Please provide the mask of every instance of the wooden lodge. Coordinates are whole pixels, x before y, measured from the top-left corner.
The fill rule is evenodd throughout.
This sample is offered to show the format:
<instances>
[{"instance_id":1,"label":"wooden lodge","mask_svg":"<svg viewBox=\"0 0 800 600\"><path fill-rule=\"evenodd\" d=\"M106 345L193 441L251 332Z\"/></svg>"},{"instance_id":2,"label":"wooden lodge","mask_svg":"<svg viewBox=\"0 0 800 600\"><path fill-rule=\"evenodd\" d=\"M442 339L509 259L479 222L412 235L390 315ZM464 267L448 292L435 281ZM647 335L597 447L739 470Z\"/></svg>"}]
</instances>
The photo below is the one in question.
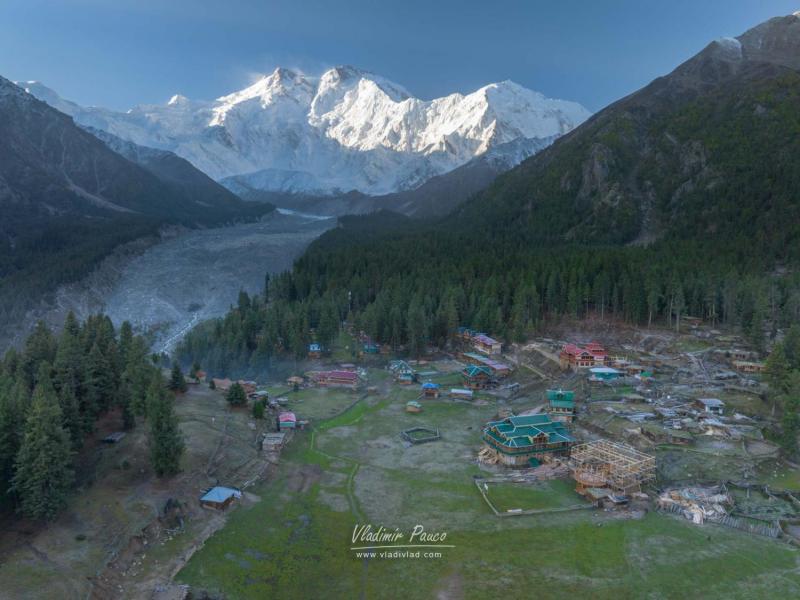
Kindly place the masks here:
<instances>
[{"instance_id":1,"label":"wooden lodge","mask_svg":"<svg viewBox=\"0 0 800 600\"><path fill-rule=\"evenodd\" d=\"M751 374L759 374L765 372L765 364L762 362L758 362L742 360L734 360L732 364L735 370L742 373Z\"/></svg>"},{"instance_id":2,"label":"wooden lodge","mask_svg":"<svg viewBox=\"0 0 800 600\"><path fill-rule=\"evenodd\" d=\"M473 400L474 397L474 393L472 389L451 388L449 392L450 397L454 399Z\"/></svg>"},{"instance_id":3,"label":"wooden lodge","mask_svg":"<svg viewBox=\"0 0 800 600\"><path fill-rule=\"evenodd\" d=\"M309 344L308 351L308 359L317 359L321 358L323 352L322 347L319 343L314 342L314 343Z\"/></svg>"},{"instance_id":4,"label":"wooden lodge","mask_svg":"<svg viewBox=\"0 0 800 600\"><path fill-rule=\"evenodd\" d=\"M553 420L546 414L536 414L525 416L511 416L499 421L489 422L483 430L483 440L489 450L496 455L498 462L507 466L518 467L525 467L554 455L564 455L569 453L570 448L575 442L563 423Z\"/></svg>"},{"instance_id":5,"label":"wooden lodge","mask_svg":"<svg viewBox=\"0 0 800 600\"><path fill-rule=\"evenodd\" d=\"M560 390L547 390L546 395L548 402L548 414L553 421L572 422L575 417L574 391L564 391Z\"/></svg>"},{"instance_id":6,"label":"wooden lodge","mask_svg":"<svg viewBox=\"0 0 800 600\"><path fill-rule=\"evenodd\" d=\"M390 363L389 368L393 375L395 382L401 385L410 385L419 382L419 375L406 361L400 360L395 360Z\"/></svg>"},{"instance_id":7,"label":"wooden lodge","mask_svg":"<svg viewBox=\"0 0 800 600\"><path fill-rule=\"evenodd\" d=\"M593 342L582 347L569 343L564 345L560 353L559 357L561 368L565 370L570 369L588 368L605 365L608 356L606 351L599 343Z\"/></svg>"},{"instance_id":8,"label":"wooden lodge","mask_svg":"<svg viewBox=\"0 0 800 600\"><path fill-rule=\"evenodd\" d=\"M491 379L491 372L488 367L472 365L468 365L460 372L464 381L464 385L468 388L473 390L486 388Z\"/></svg>"},{"instance_id":9,"label":"wooden lodge","mask_svg":"<svg viewBox=\"0 0 800 600\"><path fill-rule=\"evenodd\" d=\"M427 382L422 385L422 392L424 397L434 399L439 397L440 393L440 385L432 382Z\"/></svg>"},{"instance_id":10,"label":"wooden lodge","mask_svg":"<svg viewBox=\"0 0 800 600\"><path fill-rule=\"evenodd\" d=\"M296 415L292 412L286 411L279 414L277 419L278 423L278 431L294 430L297 426L297 420Z\"/></svg>"},{"instance_id":11,"label":"wooden lodge","mask_svg":"<svg viewBox=\"0 0 800 600\"><path fill-rule=\"evenodd\" d=\"M466 352L461 354L461 358L468 364L487 367L491 372L494 377L502 378L508 376L511 372L511 367L503 363L483 355L475 353Z\"/></svg>"},{"instance_id":12,"label":"wooden lodge","mask_svg":"<svg viewBox=\"0 0 800 600\"><path fill-rule=\"evenodd\" d=\"M241 498L242 494L239 489L220 486L215 486L208 490L199 500L201 506L218 510L224 510L236 499Z\"/></svg>"},{"instance_id":13,"label":"wooden lodge","mask_svg":"<svg viewBox=\"0 0 800 600\"><path fill-rule=\"evenodd\" d=\"M482 333L480 333L472 338L472 346L478 351L490 356L501 354L502 350L502 343Z\"/></svg>"},{"instance_id":14,"label":"wooden lodge","mask_svg":"<svg viewBox=\"0 0 800 600\"><path fill-rule=\"evenodd\" d=\"M489 356L494 355L498 355L502 353L502 343L484 333L465 327L459 327L455 336L465 343L469 344L477 351Z\"/></svg>"},{"instance_id":15,"label":"wooden lodge","mask_svg":"<svg viewBox=\"0 0 800 600\"><path fill-rule=\"evenodd\" d=\"M724 402L716 398L700 398L695 401L695 405L705 413L718 416L723 415L725 405Z\"/></svg>"},{"instance_id":16,"label":"wooden lodge","mask_svg":"<svg viewBox=\"0 0 800 600\"><path fill-rule=\"evenodd\" d=\"M317 385L323 387L349 387L353 388L357 387L359 380L357 372L342 370L333 370L331 371L321 371L312 373L312 378Z\"/></svg>"}]
</instances>

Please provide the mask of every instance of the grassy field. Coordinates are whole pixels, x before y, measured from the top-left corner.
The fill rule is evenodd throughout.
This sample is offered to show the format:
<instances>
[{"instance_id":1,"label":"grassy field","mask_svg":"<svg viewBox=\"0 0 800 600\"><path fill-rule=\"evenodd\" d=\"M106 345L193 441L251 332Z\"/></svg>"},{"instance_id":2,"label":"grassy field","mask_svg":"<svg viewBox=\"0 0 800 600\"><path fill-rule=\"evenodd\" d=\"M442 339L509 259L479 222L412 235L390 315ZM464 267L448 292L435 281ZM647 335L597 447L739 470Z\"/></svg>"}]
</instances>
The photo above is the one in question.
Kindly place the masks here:
<instances>
[{"instance_id":1,"label":"grassy field","mask_svg":"<svg viewBox=\"0 0 800 600\"><path fill-rule=\"evenodd\" d=\"M537 510L570 507L586 504L574 491L574 483L566 480L541 481L534 484L508 483L493 483L487 484L488 489L487 496L497 509L501 512L518 509L527 510Z\"/></svg>"},{"instance_id":2,"label":"grassy field","mask_svg":"<svg viewBox=\"0 0 800 600\"><path fill-rule=\"evenodd\" d=\"M185 503L188 514L187 531L174 537L164 544L149 548L142 563L124 574L113 574L116 597L138 598L152 590L156 576L167 579L164 567L168 560L180 557L202 529L212 526L219 515L201 511L197 502L200 493L217 482L239 486L263 470L264 462L255 446L261 423L252 428L250 414L247 409L231 410L222 394L193 384L188 393L177 398L174 404L186 445L181 474L161 480L153 475L148 461L147 424L143 422L116 445L99 444L83 453L82 462L91 465L85 482L72 496L68 507L55 522L43 528L14 516L0 531L0 598L87 598L91 587L90 579L98 576L107 562L127 545L129 539L158 517L169 498ZM119 418L103 420L95 437L100 438L119 427Z\"/></svg>"},{"instance_id":3,"label":"grassy field","mask_svg":"<svg viewBox=\"0 0 800 600\"><path fill-rule=\"evenodd\" d=\"M282 457L276 479L253 489L263 500L233 512L226 527L213 536L178 575L177 580L205 590L223 592L229 599L294 598L465 598L524 597L569 598L590 594L594 598L736 598L797 597L800 593L799 552L785 545L711 525L698 527L674 517L651 513L638 520L621 519L598 510L498 519L485 504L473 483L474 476L487 476L473 460L480 443L480 425L494 414L494 405L479 406L445 401L425 401L423 414L405 414L404 404L415 391L395 388L383 396L368 396L343 413L298 435ZM448 545L438 558L361 559L351 550L354 525L367 523L408 532L417 524L429 531L446 532ZM555 482L525 491L497 487L490 491L503 505L547 506L581 503L568 482ZM398 434L412 426L439 427L442 440L422 445L406 445Z\"/></svg>"}]
</instances>

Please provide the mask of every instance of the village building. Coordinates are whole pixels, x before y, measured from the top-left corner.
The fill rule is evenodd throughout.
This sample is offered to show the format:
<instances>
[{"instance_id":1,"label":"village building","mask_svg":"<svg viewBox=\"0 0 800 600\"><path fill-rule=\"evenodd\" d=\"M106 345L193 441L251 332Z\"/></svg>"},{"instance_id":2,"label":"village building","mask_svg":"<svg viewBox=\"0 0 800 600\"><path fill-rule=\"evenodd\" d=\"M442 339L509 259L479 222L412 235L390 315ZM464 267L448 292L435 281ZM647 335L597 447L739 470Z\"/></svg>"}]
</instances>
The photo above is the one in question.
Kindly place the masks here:
<instances>
[{"instance_id":1,"label":"village building","mask_svg":"<svg viewBox=\"0 0 800 600\"><path fill-rule=\"evenodd\" d=\"M575 441L563 423L551 420L547 414L534 414L525 416L510 416L500 421L488 422L483 431L483 440L488 450L498 462L507 466L522 467L538 464L540 460L546 460L552 456L568 454Z\"/></svg>"},{"instance_id":2,"label":"village building","mask_svg":"<svg viewBox=\"0 0 800 600\"><path fill-rule=\"evenodd\" d=\"M287 431L280 431L278 432L269 432L264 434L262 440L262 450L265 452L273 452L280 451L285 445L287 438Z\"/></svg>"},{"instance_id":3,"label":"village building","mask_svg":"<svg viewBox=\"0 0 800 600\"><path fill-rule=\"evenodd\" d=\"M422 412L423 408L421 404L417 401L413 400L406 403L406 409L405 407L406 412L414 414Z\"/></svg>"},{"instance_id":4,"label":"village building","mask_svg":"<svg viewBox=\"0 0 800 600\"><path fill-rule=\"evenodd\" d=\"M641 491L641 486L655 479L655 457L645 454L626 444L607 440L598 440L574 446L571 450L569 462L576 485L576 492L582 495L587 495L587 490L594 488L593 496L598 497L597 490L607 489L609 493L625 495Z\"/></svg>"},{"instance_id":5,"label":"village building","mask_svg":"<svg viewBox=\"0 0 800 600\"><path fill-rule=\"evenodd\" d=\"M757 356L755 352L748 350L737 348L730 348L719 352L724 355L724 357L732 361L747 361L751 360Z\"/></svg>"},{"instance_id":6,"label":"village building","mask_svg":"<svg viewBox=\"0 0 800 600\"><path fill-rule=\"evenodd\" d=\"M352 371L340 370L332 370L330 371L320 371L312 373L312 378L317 385L323 387L349 387L353 388L357 387L359 381L358 374Z\"/></svg>"},{"instance_id":7,"label":"village building","mask_svg":"<svg viewBox=\"0 0 800 600\"><path fill-rule=\"evenodd\" d=\"M304 385L305 381L302 376L290 376L287 380L287 385L292 388L298 388Z\"/></svg>"},{"instance_id":8,"label":"village building","mask_svg":"<svg viewBox=\"0 0 800 600\"><path fill-rule=\"evenodd\" d=\"M488 367L489 368L493 376L501 378L508 376L511 372L511 367L501 362L492 359L486 356L480 354L466 352L468 353L462 353L461 357L469 364Z\"/></svg>"},{"instance_id":9,"label":"village building","mask_svg":"<svg viewBox=\"0 0 800 600\"><path fill-rule=\"evenodd\" d=\"M317 359L321 358L323 350L321 344L315 342L310 344L309 343L308 352L308 358L313 359Z\"/></svg>"},{"instance_id":10,"label":"village building","mask_svg":"<svg viewBox=\"0 0 800 600\"><path fill-rule=\"evenodd\" d=\"M590 373L590 380L606 382L616 380L624 374L620 371L610 367L594 367L589 369Z\"/></svg>"},{"instance_id":11,"label":"village building","mask_svg":"<svg viewBox=\"0 0 800 600\"><path fill-rule=\"evenodd\" d=\"M608 354L604 348L596 342L592 342L583 347L569 343L564 345L559 356L559 359L562 369L573 369L586 368L605 365Z\"/></svg>"},{"instance_id":12,"label":"village building","mask_svg":"<svg viewBox=\"0 0 800 600\"><path fill-rule=\"evenodd\" d=\"M546 395L548 402L548 415L555 421L572 422L575 417L574 391L552 390L547 390Z\"/></svg>"},{"instance_id":13,"label":"village building","mask_svg":"<svg viewBox=\"0 0 800 600\"><path fill-rule=\"evenodd\" d=\"M764 372L765 368L765 364L761 362L757 362L742 360L735 360L732 364L735 369L740 373L755 374L759 374Z\"/></svg>"},{"instance_id":14,"label":"village building","mask_svg":"<svg viewBox=\"0 0 800 600\"><path fill-rule=\"evenodd\" d=\"M292 430L297 427L297 420L296 415L292 412L286 411L279 414L277 419L278 423L278 431Z\"/></svg>"},{"instance_id":15,"label":"village building","mask_svg":"<svg viewBox=\"0 0 800 600\"><path fill-rule=\"evenodd\" d=\"M371 342L367 342L362 345L362 354L369 354L371 355L380 353L380 347L378 344Z\"/></svg>"},{"instance_id":16,"label":"village building","mask_svg":"<svg viewBox=\"0 0 800 600\"><path fill-rule=\"evenodd\" d=\"M502 343L482 333L480 333L472 338L472 346L478 351L490 356L501 354L502 350Z\"/></svg>"},{"instance_id":17,"label":"village building","mask_svg":"<svg viewBox=\"0 0 800 600\"><path fill-rule=\"evenodd\" d=\"M200 499L201 506L211 508L218 510L224 510L236 499L241 498L242 494L240 490L223 486L215 486L208 490Z\"/></svg>"},{"instance_id":18,"label":"village building","mask_svg":"<svg viewBox=\"0 0 800 600\"><path fill-rule=\"evenodd\" d=\"M450 397L455 399L472 400L474 396L474 392L470 389L458 388L451 388L449 392Z\"/></svg>"},{"instance_id":19,"label":"village building","mask_svg":"<svg viewBox=\"0 0 800 600\"><path fill-rule=\"evenodd\" d=\"M229 391L233 383L233 381L228 378L221 379L217 378L212 378L212 382L214 383L214 388L219 391L224 392Z\"/></svg>"},{"instance_id":20,"label":"village building","mask_svg":"<svg viewBox=\"0 0 800 600\"><path fill-rule=\"evenodd\" d=\"M702 398L695 401L696 406L704 411L704 412L715 415L723 415L725 403L716 398Z\"/></svg>"},{"instance_id":21,"label":"village building","mask_svg":"<svg viewBox=\"0 0 800 600\"><path fill-rule=\"evenodd\" d=\"M491 379L491 372L488 367L472 365L467 365L461 372L465 386L473 390L486 388Z\"/></svg>"},{"instance_id":22,"label":"village building","mask_svg":"<svg viewBox=\"0 0 800 600\"><path fill-rule=\"evenodd\" d=\"M438 398L440 394L440 385L432 382L427 382L422 385L422 392L425 398L432 398L430 399Z\"/></svg>"},{"instance_id":23,"label":"village building","mask_svg":"<svg viewBox=\"0 0 800 600\"><path fill-rule=\"evenodd\" d=\"M410 385L419 381L418 373L406 361L396 360L390 363L389 368L396 382L401 385Z\"/></svg>"}]
</instances>

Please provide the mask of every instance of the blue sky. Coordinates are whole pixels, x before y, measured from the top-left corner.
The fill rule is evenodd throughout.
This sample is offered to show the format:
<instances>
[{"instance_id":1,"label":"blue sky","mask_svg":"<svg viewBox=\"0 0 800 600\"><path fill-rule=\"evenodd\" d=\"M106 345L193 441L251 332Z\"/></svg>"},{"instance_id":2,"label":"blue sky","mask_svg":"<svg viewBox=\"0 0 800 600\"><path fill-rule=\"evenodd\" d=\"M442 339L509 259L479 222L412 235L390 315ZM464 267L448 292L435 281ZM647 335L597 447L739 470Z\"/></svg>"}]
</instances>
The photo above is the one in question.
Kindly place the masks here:
<instances>
[{"instance_id":1,"label":"blue sky","mask_svg":"<svg viewBox=\"0 0 800 600\"><path fill-rule=\"evenodd\" d=\"M77 102L123 109L140 102L165 102L174 92L198 99L213 98L247 85L257 74L271 71L278 65L298 68L313 74L338 64L351 64L395 80L423 99L458 91L467 92L493 81L509 79L553 97L578 100L594 111L669 71L717 37L737 35L767 18L800 10L800 0L548 0L372 0L49 0L0 0L0 75L16 80L38 79L57 90L61 95Z\"/></svg>"}]
</instances>

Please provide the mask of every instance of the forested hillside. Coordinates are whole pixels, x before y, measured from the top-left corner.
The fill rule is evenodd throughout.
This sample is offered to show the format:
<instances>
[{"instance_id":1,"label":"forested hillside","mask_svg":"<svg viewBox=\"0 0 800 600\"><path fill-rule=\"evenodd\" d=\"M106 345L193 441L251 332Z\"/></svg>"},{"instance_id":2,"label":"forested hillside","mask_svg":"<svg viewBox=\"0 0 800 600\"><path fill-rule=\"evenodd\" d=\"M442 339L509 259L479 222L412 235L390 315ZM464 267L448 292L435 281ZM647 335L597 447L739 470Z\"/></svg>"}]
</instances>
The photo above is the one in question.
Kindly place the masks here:
<instances>
[{"instance_id":1,"label":"forested hillside","mask_svg":"<svg viewBox=\"0 0 800 600\"><path fill-rule=\"evenodd\" d=\"M507 174L446 219L411 230L405 222L391 228L385 216L350 220L315 243L291 272L275 281L269 309L262 301L239 306L225 320L195 331L185 343L184 356L204 358L211 353L241 361L287 349L302 352L301 342L328 312L353 321L377 340L418 351L428 339L439 344L461 323L519 341L549 320L590 315L645 324L657 319L678 327L682 315L691 314L712 322L740 326L758 348L764 348L765 337L800 317L800 149L800 16L773 19L735 39L715 42L671 73L601 112L580 127ZM274 314L292 316L274 323Z\"/></svg>"},{"instance_id":2,"label":"forested hillside","mask_svg":"<svg viewBox=\"0 0 800 600\"><path fill-rule=\"evenodd\" d=\"M159 449L163 445L171 448L166 464L172 466L159 474L176 471L180 455L180 445L162 435L165 429L173 439L176 433L167 426L174 421L170 398L159 368L153 365L145 339L133 335L130 323L124 322L117 333L107 317L101 315L90 318L81 325L70 312L62 332L56 335L40 322L20 352L12 349L0 361L0 509L13 506L30 518L53 519L64 506L76 482L74 458L94 431L96 421L110 411L118 411L125 429L136 426L137 418L147 418L153 432L150 448L155 466L165 463Z\"/></svg>"},{"instance_id":3,"label":"forested hillside","mask_svg":"<svg viewBox=\"0 0 800 600\"><path fill-rule=\"evenodd\" d=\"M273 209L270 205L246 203L174 155L142 148L125 148L127 158L114 151L104 142L74 124L71 118L45 104L12 83L0 77L0 249L0 327L12 320L21 319L30 306L63 283L77 280L89 272L116 247L132 240L156 233L162 225L208 226L257 217Z\"/></svg>"}]
</instances>

